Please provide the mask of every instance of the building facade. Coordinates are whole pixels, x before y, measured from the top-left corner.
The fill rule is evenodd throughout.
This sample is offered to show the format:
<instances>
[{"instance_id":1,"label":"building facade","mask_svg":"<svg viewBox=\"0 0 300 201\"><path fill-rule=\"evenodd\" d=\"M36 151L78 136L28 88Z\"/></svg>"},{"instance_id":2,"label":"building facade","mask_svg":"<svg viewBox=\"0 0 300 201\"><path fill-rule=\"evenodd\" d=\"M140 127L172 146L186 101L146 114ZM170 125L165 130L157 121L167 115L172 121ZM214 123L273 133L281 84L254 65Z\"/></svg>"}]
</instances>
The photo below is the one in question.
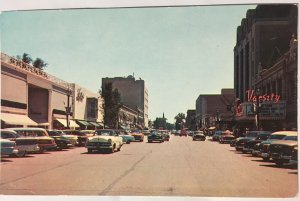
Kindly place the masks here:
<instances>
[{"instance_id":1,"label":"building facade","mask_svg":"<svg viewBox=\"0 0 300 201\"><path fill-rule=\"evenodd\" d=\"M132 76L131 76L126 77L103 78L102 79L102 87L106 85L104 84L111 83L112 83L113 88L119 89L118 90L121 96L121 103L127 107L131 108L133 110L137 110L139 114L138 116L142 116L142 119L138 118L138 125L143 128L148 128L148 91L145 85L145 81L141 79L137 80Z\"/></svg>"},{"instance_id":2,"label":"building facade","mask_svg":"<svg viewBox=\"0 0 300 201\"><path fill-rule=\"evenodd\" d=\"M237 29L237 41L234 50L235 59L234 60L234 85L236 97L241 101L236 108L236 120L244 127L249 127L253 129L258 125L256 118L257 112L255 108L259 108L260 129L273 130L277 130L285 128L297 128L297 45L297 40L295 36L297 35L298 9L296 5L259 5L256 9L248 10L246 18L242 20L241 25ZM255 93L259 90L260 94ZM257 100L259 98L257 107Z\"/></svg>"},{"instance_id":3,"label":"building facade","mask_svg":"<svg viewBox=\"0 0 300 201\"><path fill-rule=\"evenodd\" d=\"M234 103L235 98L233 89L222 89L220 94L200 94L196 101L196 119L197 129L203 129L212 127L216 127L218 129L224 129L231 128L233 123L234 123L234 116L232 111L228 110L228 106L232 104L233 101Z\"/></svg>"},{"instance_id":4,"label":"building facade","mask_svg":"<svg viewBox=\"0 0 300 201\"><path fill-rule=\"evenodd\" d=\"M1 128L14 127L26 127L30 126L41 127L50 129L55 128L65 129L69 121L69 127L74 128L81 128L75 121L76 116L77 117L83 120L92 120L96 122L96 119L90 119L73 112L79 110L80 112L80 107L86 108L86 104L81 106L75 104L75 89L73 85L19 60L5 54L1 53ZM101 121L103 114L100 109L100 114L98 114L97 121ZM71 108L68 112L67 108Z\"/></svg>"}]
</instances>

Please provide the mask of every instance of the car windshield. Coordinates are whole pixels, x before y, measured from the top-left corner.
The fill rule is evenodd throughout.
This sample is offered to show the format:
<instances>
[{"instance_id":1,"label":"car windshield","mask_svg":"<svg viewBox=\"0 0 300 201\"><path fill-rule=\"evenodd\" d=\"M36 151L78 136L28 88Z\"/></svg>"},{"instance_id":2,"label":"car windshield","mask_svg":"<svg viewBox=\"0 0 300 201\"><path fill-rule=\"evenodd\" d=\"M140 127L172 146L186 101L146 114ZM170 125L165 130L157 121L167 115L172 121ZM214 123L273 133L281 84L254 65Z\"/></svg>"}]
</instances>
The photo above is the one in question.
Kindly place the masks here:
<instances>
[{"instance_id":1,"label":"car windshield","mask_svg":"<svg viewBox=\"0 0 300 201\"><path fill-rule=\"evenodd\" d=\"M48 136L47 133L41 130L19 130L15 131L20 135L25 136L37 137L37 136L41 137L42 136Z\"/></svg>"},{"instance_id":2,"label":"car windshield","mask_svg":"<svg viewBox=\"0 0 300 201\"><path fill-rule=\"evenodd\" d=\"M246 137L256 137L258 134L258 132L249 131L246 135Z\"/></svg>"},{"instance_id":3,"label":"car windshield","mask_svg":"<svg viewBox=\"0 0 300 201\"><path fill-rule=\"evenodd\" d=\"M262 134L258 135L256 139L259 140L264 140L268 139L270 135L265 134Z\"/></svg>"},{"instance_id":4,"label":"car windshield","mask_svg":"<svg viewBox=\"0 0 300 201\"><path fill-rule=\"evenodd\" d=\"M105 136L113 136L114 134L115 133L111 130L100 130L96 131L97 136L98 135Z\"/></svg>"},{"instance_id":5,"label":"car windshield","mask_svg":"<svg viewBox=\"0 0 300 201\"><path fill-rule=\"evenodd\" d=\"M272 135L267 139L271 139L271 140L275 139L276 140L277 139L281 139L285 137L287 135Z\"/></svg>"},{"instance_id":6,"label":"car windshield","mask_svg":"<svg viewBox=\"0 0 300 201\"><path fill-rule=\"evenodd\" d=\"M49 136L59 136L62 135L58 132L54 131L48 131Z\"/></svg>"},{"instance_id":7,"label":"car windshield","mask_svg":"<svg viewBox=\"0 0 300 201\"><path fill-rule=\"evenodd\" d=\"M297 136L287 136L282 139L284 140L288 140L297 141Z\"/></svg>"}]
</instances>

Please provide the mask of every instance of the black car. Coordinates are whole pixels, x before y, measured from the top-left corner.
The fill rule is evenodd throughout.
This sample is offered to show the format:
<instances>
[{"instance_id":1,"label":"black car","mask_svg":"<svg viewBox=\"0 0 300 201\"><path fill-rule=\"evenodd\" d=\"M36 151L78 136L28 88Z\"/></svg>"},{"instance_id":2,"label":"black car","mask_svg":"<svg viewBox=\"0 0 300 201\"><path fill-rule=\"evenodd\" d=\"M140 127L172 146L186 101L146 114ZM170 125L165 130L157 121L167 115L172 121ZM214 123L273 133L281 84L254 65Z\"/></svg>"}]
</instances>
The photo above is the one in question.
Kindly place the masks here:
<instances>
[{"instance_id":1,"label":"black car","mask_svg":"<svg viewBox=\"0 0 300 201\"><path fill-rule=\"evenodd\" d=\"M151 132L149 136L148 134L148 143L150 143L156 141L161 143L164 142L164 136L160 134L157 132L152 132L152 134Z\"/></svg>"},{"instance_id":2,"label":"black car","mask_svg":"<svg viewBox=\"0 0 300 201\"><path fill-rule=\"evenodd\" d=\"M78 130L63 130L63 132L67 135L73 135L77 136L77 146L85 146L86 142L88 138L88 137L85 133L81 132Z\"/></svg>"},{"instance_id":3,"label":"black car","mask_svg":"<svg viewBox=\"0 0 300 201\"><path fill-rule=\"evenodd\" d=\"M271 133L268 131L250 131L245 135L247 136L243 137L237 138L235 145L236 150L239 151L243 151L243 150L245 143L251 140L252 140L256 139L259 134L266 133Z\"/></svg>"},{"instance_id":4,"label":"black car","mask_svg":"<svg viewBox=\"0 0 300 201\"><path fill-rule=\"evenodd\" d=\"M243 153L251 153L251 155L253 151L255 146L257 143L261 143L263 141L267 140L271 134L272 133L267 131L265 132L260 132L256 138L248 140L249 141L245 141L244 146L242 150Z\"/></svg>"},{"instance_id":5,"label":"black car","mask_svg":"<svg viewBox=\"0 0 300 201\"><path fill-rule=\"evenodd\" d=\"M57 145L57 147L53 148L59 150L70 148L72 146L73 146L71 142L67 137L63 136L64 135L60 132L53 130L47 130L47 132L49 136L49 137L53 138L55 142Z\"/></svg>"}]
</instances>

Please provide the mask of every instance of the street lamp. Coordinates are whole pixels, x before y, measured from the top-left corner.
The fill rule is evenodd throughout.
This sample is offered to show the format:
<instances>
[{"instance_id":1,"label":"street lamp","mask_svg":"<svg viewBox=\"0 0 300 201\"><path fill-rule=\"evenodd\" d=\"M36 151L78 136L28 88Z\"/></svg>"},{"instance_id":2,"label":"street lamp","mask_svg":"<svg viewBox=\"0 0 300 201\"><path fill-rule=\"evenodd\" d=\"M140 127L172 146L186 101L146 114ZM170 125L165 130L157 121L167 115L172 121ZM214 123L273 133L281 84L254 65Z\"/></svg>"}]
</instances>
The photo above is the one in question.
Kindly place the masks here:
<instances>
[{"instance_id":1,"label":"street lamp","mask_svg":"<svg viewBox=\"0 0 300 201\"><path fill-rule=\"evenodd\" d=\"M67 96L67 106L65 107L66 111L67 128L68 130L70 127L69 115L71 114L70 98L70 97L72 94L72 92L70 88L68 88L66 92Z\"/></svg>"},{"instance_id":2,"label":"street lamp","mask_svg":"<svg viewBox=\"0 0 300 201\"><path fill-rule=\"evenodd\" d=\"M258 88L255 90L256 100L256 116L257 130L261 129L260 128L259 111L260 113L259 109L260 111L259 102L259 96L261 95L261 91L260 88Z\"/></svg>"},{"instance_id":3,"label":"street lamp","mask_svg":"<svg viewBox=\"0 0 300 201\"><path fill-rule=\"evenodd\" d=\"M216 126L219 131L219 110L216 111L217 119L216 118L217 122L217 126Z\"/></svg>"}]
</instances>

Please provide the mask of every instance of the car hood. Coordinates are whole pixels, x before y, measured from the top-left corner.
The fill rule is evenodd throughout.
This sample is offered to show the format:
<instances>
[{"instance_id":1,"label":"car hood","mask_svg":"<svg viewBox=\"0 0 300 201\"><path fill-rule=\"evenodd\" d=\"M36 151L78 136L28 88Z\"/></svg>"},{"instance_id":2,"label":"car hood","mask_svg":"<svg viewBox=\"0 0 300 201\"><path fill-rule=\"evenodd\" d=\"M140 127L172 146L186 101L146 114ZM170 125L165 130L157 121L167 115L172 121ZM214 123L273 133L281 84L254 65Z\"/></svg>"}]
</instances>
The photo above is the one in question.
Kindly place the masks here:
<instances>
[{"instance_id":1,"label":"car hood","mask_svg":"<svg viewBox=\"0 0 300 201\"><path fill-rule=\"evenodd\" d=\"M236 139L238 140L236 141L249 141L254 139L256 138L250 137L241 137Z\"/></svg>"},{"instance_id":2,"label":"car hood","mask_svg":"<svg viewBox=\"0 0 300 201\"><path fill-rule=\"evenodd\" d=\"M274 145L272 144L281 145L294 146L298 144L297 141L289 140L275 140L277 141L272 141L271 144Z\"/></svg>"}]
</instances>

